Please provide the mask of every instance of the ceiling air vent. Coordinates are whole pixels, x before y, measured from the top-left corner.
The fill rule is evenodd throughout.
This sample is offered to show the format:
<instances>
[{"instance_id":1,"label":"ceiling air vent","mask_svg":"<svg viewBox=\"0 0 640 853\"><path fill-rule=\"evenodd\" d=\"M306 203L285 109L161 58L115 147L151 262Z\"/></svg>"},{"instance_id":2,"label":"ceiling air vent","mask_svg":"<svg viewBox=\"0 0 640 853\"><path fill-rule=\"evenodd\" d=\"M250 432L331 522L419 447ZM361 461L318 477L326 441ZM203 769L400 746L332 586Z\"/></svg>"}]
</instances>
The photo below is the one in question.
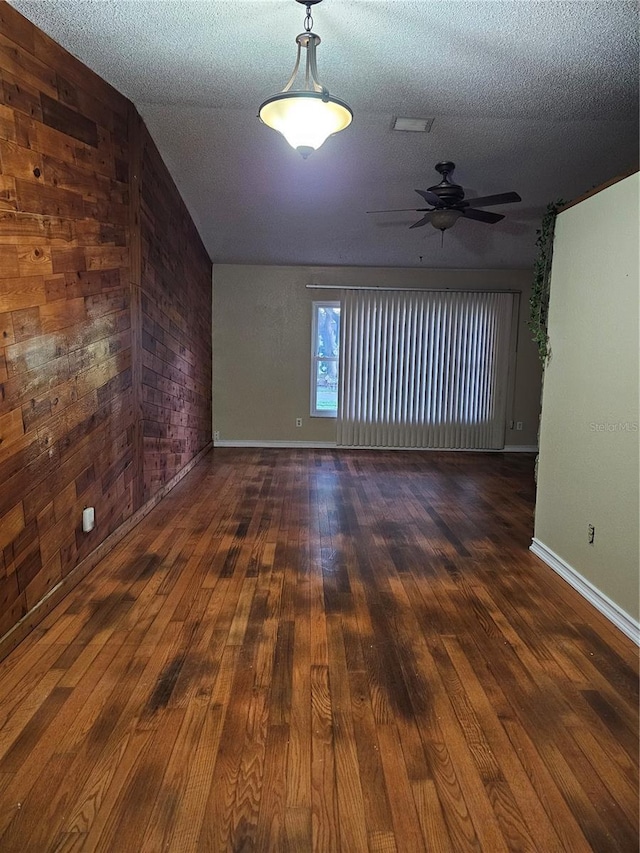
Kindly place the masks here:
<instances>
[{"instance_id":1,"label":"ceiling air vent","mask_svg":"<svg viewBox=\"0 0 640 853\"><path fill-rule=\"evenodd\" d=\"M396 117L393 126L393 130L399 131L420 132L429 132L435 118L416 118Z\"/></svg>"}]
</instances>

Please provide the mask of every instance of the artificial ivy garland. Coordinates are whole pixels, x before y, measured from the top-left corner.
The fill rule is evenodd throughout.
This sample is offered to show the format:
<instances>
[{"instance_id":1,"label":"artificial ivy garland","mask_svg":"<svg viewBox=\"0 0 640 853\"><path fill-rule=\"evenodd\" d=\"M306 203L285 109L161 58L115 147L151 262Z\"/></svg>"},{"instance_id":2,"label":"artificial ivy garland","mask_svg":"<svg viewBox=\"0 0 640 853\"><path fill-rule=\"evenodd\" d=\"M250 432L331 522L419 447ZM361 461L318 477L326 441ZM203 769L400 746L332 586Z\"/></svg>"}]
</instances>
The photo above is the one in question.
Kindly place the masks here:
<instances>
[{"instance_id":1,"label":"artificial ivy garland","mask_svg":"<svg viewBox=\"0 0 640 853\"><path fill-rule=\"evenodd\" d=\"M541 228L536 231L537 235L536 244L538 251L534 266L534 274L530 302L529 328L533 334L533 340L537 345L541 362L545 365L550 355L548 332L548 314L553 243L556 217L560 209L564 204L563 199L556 202L548 204L541 223Z\"/></svg>"}]
</instances>

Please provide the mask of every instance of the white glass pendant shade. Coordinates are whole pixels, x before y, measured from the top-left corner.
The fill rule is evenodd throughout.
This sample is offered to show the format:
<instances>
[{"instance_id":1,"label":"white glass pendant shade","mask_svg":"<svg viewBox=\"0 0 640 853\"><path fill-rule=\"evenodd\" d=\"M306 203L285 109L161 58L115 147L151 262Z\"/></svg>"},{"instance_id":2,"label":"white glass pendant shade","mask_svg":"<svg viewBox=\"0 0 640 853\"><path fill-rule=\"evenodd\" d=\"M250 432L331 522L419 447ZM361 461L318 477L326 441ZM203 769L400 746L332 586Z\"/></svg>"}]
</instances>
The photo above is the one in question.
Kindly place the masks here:
<instances>
[{"instance_id":1,"label":"white glass pendant shade","mask_svg":"<svg viewBox=\"0 0 640 853\"><path fill-rule=\"evenodd\" d=\"M437 229L443 231L452 227L462 215L462 211L454 209L445 209L441 210L435 210L430 217L430 224Z\"/></svg>"},{"instance_id":2,"label":"white glass pendant shade","mask_svg":"<svg viewBox=\"0 0 640 853\"><path fill-rule=\"evenodd\" d=\"M319 92L284 92L267 100L260 106L259 117L264 123L284 136L288 143L305 157L322 145L328 137L344 129L351 123L353 115L349 107L341 101Z\"/></svg>"}]
</instances>

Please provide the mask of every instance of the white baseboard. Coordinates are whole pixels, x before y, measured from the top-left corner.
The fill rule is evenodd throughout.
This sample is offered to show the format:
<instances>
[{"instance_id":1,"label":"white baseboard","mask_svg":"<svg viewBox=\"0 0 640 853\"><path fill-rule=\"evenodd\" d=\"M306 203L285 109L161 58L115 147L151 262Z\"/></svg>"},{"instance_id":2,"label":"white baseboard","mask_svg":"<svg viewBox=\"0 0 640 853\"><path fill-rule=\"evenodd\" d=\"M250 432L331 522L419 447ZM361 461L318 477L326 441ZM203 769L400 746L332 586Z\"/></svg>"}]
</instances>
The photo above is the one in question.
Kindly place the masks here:
<instances>
[{"instance_id":1,"label":"white baseboard","mask_svg":"<svg viewBox=\"0 0 640 853\"><path fill-rule=\"evenodd\" d=\"M287 448L332 449L375 450L380 448L373 446L360 446L356 447L339 445L335 442L300 441L286 440L244 440L234 439L222 440L214 440L214 447L257 448ZM390 447L381 449L390 450L405 450L437 452L476 452L499 453L507 452L534 453L538 451L537 446L518 446L512 445L496 450L489 449L441 448L430 448L410 447L402 448Z\"/></svg>"},{"instance_id":2,"label":"white baseboard","mask_svg":"<svg viewBox=\"0 0 640 853\"><path fill-rule=\"evenodd\" d=\"M571 566L558 555L537 539L533 538L530 550L565 580L630 639L640 646L640 624Z\"/></svg>"},{"instance_id":3,"label":"white baseboard","mask_svg":"<svg viewBox=\"0 0 640 853\"><path fill-rule=\"evenodd\" d=\"M258 448L290 448L329 449L336 448L336 442L299 441L283 440L240 440L236 439L224 440L214 440L214 447Z\"/></svg>"}]
</instances>

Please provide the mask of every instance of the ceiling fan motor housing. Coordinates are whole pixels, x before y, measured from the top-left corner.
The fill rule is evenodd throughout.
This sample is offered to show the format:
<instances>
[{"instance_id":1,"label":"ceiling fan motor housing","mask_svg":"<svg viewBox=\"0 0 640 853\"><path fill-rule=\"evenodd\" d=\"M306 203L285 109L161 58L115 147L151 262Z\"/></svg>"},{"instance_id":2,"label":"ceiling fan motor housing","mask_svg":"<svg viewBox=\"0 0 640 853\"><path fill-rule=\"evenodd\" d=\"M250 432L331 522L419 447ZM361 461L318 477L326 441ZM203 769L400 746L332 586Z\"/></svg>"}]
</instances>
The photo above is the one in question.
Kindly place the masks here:
<instances>
[{"instance_id":1,"label":"ceiling fan motor housing","mask_svg":"<svg viewBox=\"0 0 640 853\"><path fill-rule=\"evenodd\" d=\"M436 164L435 168L443 177L442 181L438 184L428 188L428 191L434 193L445 207L453 207L462 201L465 195L463 187L448 180L449 175L452 174L455 168L455 164L450 161L442 161Z\"/></svg>"}]
</instances>

